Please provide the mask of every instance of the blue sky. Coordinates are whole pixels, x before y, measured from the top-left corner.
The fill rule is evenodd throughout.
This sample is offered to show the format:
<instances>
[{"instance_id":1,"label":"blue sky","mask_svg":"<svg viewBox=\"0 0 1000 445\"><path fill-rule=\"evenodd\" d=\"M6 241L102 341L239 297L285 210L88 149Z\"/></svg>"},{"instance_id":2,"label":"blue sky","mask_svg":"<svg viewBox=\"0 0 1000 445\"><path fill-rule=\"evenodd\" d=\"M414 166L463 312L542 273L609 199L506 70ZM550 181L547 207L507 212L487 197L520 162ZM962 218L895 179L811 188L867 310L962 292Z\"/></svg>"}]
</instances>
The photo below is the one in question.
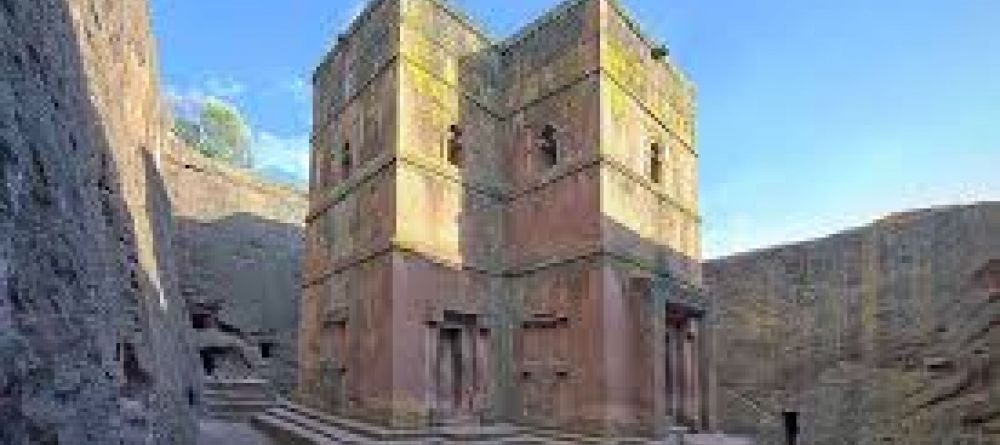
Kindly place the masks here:
<instances>
[{"instance_id":1,"label":"blue sky","mask_svg":"<svg viewBox=\"0 0 1000 445\"><path fill-rule=\"evenodd\" d=\"M649 33L670 45L673 55L698 85L698 129L705 254L710 257L825 235L904 209L1000 198L1000 2L993 0L750 0L622 0ZM252 125L257 167L271 176L304 177L307 167L310 113L309 75L336 34L362 9L362 0L153 0L154 27L159 40L162 81L169 94L182 97L220 96L238 104ZM497 36L505 36L557 3L553 0L453 0Z\"/></svg>"}]
</instances>

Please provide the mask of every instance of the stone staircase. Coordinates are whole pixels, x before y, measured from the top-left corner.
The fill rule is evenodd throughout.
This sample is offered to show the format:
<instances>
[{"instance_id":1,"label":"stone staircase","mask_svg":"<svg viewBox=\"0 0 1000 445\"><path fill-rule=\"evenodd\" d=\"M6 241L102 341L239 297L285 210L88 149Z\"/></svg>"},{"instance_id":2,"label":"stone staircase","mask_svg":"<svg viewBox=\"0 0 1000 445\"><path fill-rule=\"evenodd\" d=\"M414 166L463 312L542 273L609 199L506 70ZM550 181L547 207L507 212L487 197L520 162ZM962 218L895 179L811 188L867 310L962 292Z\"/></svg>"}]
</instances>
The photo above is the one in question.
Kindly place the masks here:
<instances>
[{"instance_id":1,"label":"stone staircase","mask_svg":"<svg viewBox=\"0 0 1000 445\"><path fill-rule=\"evenodd\" d=\"M206 417L220 420L239 421L247 421L255 415L262 412L275 405L275 400L272 395L267 381L259 379L213 379L205 381L205 388L203 394L203 412Z\"/></svg>"},{"instance_id":2,"label":"stone staircase","mask_svg":"<svg viewBox=\"0 0 1000 445\"><path fill-rule=\"evenodd\" d=\"M476 426L444 426L415 430L389 429L359 421L321 412L286 401L279 401L276 405L253 417L251 422L254 427L268 435L277 443L284 445L366 445L370 444L389 445L449 445L453 444L492 445L570 445L583 444L606 445L754 445L750 440L721 435L701 434L683 434L683 440L680 444L673 438L656 441L638 438L609 439L551 430L528 429L510 425Z\"/></svg>"}]
</instances>

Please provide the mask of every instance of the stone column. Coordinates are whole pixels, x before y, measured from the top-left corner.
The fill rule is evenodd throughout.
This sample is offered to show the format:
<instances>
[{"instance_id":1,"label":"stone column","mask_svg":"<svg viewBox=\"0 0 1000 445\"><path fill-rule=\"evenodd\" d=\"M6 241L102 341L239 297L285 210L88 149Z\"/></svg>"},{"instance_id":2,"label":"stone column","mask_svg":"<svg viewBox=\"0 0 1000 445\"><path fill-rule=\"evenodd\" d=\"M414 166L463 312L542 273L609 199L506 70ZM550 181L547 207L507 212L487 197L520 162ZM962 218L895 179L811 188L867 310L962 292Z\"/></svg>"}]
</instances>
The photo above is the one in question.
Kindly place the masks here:
<instances>
[{"instance_id":1,"label":"stone column","mask_svg":"<svg viewBox=\"0 0 1000 445\"><path fill-rule=\"evenodd\" d=\"M701 397L700 390L700 348L699 348L701 333L699 318L691 317L686 320L687 330L685 341L685 346L687 353L686 389L687 400L686 413L688 418L692 420L695 424L700 426L700 401Z\"/></svg>"},{"instance_id":2,"label":"stone column","mask_svg":"<svg viewBox=\"0 0 1000 445\"><path fill-rule=\"evenodd\" d=\"M697 342L699 374L699 403L698 407L699 411L700 426L707 432L714 432L716 428L714 424L715 396L716 392L713 362L713 326L707 315L703 314L698 319L698 335Z\"/></svg>"},{"instance_id":3,"label":"stone column","mask_svg":"<svg viewBox=\"0 0 1000 445\"><path fill-rule=\"evenodd\" d=\"M671 425L667 424L669 409L669 383L666 378L669 374L668 366L669 342L669 335L665 316L655 316L655 314L665 314L665 305L661 303L659 299L654 299L655 303L650 313L651 322L653 327L653 332L648 347L653 358L651 369L653 373L651 380L655 393L652 399L652 409L654 417L655 435L662 436Z\"/></svg>"},{"instance_id":4,"label":"stone column","mask_svg":"<svg viewBox=\"0 0 1000 445\"><path fill-rule=\"evenodd\" d=\"M450 339L450 334L446 334L447 330L443 328L437 331L438 341L437 351L436 370L437 404L444 415L454 410L454 356L454 344Z\"/></svg>"},{"instance_id":5,"label":"stone column","mask_svg":"<svg viewBox=\"0 0 1000 445\"><path fill-rule=\"evenodd\" d=\"M475 358L476 372L474 376L475 392L473 396L473 405L474 411L481 413L490 406L490 383L492 379L489 344L490 340L489 332L479 327L477 327L472 330L475 343L476 341Z\"/></svg>"},{"instance_id":6,"label":"stone column","mask_svg":"<svg viewBox=\"0 0 1000 445\"><path fill-rule=\"evenodd\" d=\"M425 389L425 402L428 409L432 416L439 414L440 407L439 394L439 379L438 368L440 365L440 348L439 344L440 340L440 334L433 324L428 323L425 332L425 339L424 343L426 360L424 361Z\"/></svg>"},{"instance_id":7,"label":"stone column","mask_svg":"<svg viewBox=\"0 0 1000 445\"><path fill-rule=\"evenodd\" d=\"M691 417L690 408L691 390L690 385L692 365L692 361L690 333L690 319L686 314L679 327L680 368L681 366L679 385L680 390L679 405L679 412L681 417L688 421Z\"/></svg>"},{"instance_id":8,"label":"stone column","mask_svg":"<svg viewBox=\"0 0 1000 445\"><path fill-rule=\"evenodd\" d=\"M473 388L475 383L477 367L477 338L474 326L464 326L460 333L459 343L461 350L461 358L460 392L458 412L471 414L472 410L472 403L474 396Z\"/></svg>"},{"instance_id":9,"label":"stone column","mask_svg":"<svg viewBox=\"0 0 1000 445\"><path fill-rule=\"evenodd\" d=\"M676 323L671 322L670 330L672 342L671 347L671 380L670 384L671 408L670 414L679 421L682 413L683 386L682 383L684 378L683 373L684 368L683 363L684 337L681 327Z\"/></svg>"}]
</instances>

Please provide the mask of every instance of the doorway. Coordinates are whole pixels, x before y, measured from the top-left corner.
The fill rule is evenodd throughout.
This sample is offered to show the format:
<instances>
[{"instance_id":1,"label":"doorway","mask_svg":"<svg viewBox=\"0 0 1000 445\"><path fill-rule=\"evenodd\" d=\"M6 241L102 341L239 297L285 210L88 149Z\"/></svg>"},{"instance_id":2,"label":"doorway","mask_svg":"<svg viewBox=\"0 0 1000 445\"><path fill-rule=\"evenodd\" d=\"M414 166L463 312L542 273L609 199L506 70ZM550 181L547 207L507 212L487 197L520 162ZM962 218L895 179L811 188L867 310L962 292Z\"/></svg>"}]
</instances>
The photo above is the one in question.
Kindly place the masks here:
<instances>
[{"instance_id":1,"label":"doorway","mask_svg":"<svg viewBox=\"0 0 1000 445\"><path fill-rule=\"evenodd\" d=\"M202 362L204 372L206 376L214 376L217 366L216 360L217 352L209 348L204 348L199 351Z\"/></svg>"},{"instance_id":2,"label":"doorway","mask_svg":"<svg viewBox=\"0 0 1000 445\"><path fill-rule=\"evenodd\" d=\"M458 420L474 415L475 409L475 397L479 390L479 367L481 359L480 339L477 335L478 316L445 311L442 323L438 325L435 367L436 381L436 405L440 414L445 419Z\"/></svg>"},{"instance_id":3,"label":"doorway","mask_svg":"<svg viewBox=\"0 0 1000 445\"><path fill-rule=\"evenodd\" d=\"M457 328L446 328L440 330L440 337L441 353L439 365L439 372L441 388L444 392L446 405L453 413L461 409L464 383L462 343L462 331Z\"/></svg>"},{"instance_id":4,"label":"doorway","mask_svg":"<svg viewBox=\"0 0 1000 445\"><path fill-rule=\"evenodd\" d=\"M786 445L796 445L799 432L799 413L792 411L784 411L782 414L786 435Z\"/></svg>"}]
</instances>

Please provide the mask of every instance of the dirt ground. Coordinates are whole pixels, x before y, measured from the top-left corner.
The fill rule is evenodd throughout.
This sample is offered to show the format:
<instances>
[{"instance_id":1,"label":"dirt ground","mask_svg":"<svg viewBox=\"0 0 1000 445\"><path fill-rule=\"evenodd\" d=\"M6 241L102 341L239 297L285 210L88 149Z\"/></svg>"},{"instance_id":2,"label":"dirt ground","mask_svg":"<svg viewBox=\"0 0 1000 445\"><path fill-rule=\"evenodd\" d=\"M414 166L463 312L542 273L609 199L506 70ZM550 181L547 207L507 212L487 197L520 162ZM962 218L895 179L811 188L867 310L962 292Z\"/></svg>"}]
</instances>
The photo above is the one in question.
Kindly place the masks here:
<instances>
[{"instance_id":1,"label":"dirt ground","mask_svg":"<svg viewBox=\"0 0 1000 445\"><path fill-rule=\"evenodd\" d=\"M263 434L252 428L249 424L243 423L233 423L210 420L201 420L199 427L199 441L198 445L280 445Z\"/></svg>"}]
</instances>

